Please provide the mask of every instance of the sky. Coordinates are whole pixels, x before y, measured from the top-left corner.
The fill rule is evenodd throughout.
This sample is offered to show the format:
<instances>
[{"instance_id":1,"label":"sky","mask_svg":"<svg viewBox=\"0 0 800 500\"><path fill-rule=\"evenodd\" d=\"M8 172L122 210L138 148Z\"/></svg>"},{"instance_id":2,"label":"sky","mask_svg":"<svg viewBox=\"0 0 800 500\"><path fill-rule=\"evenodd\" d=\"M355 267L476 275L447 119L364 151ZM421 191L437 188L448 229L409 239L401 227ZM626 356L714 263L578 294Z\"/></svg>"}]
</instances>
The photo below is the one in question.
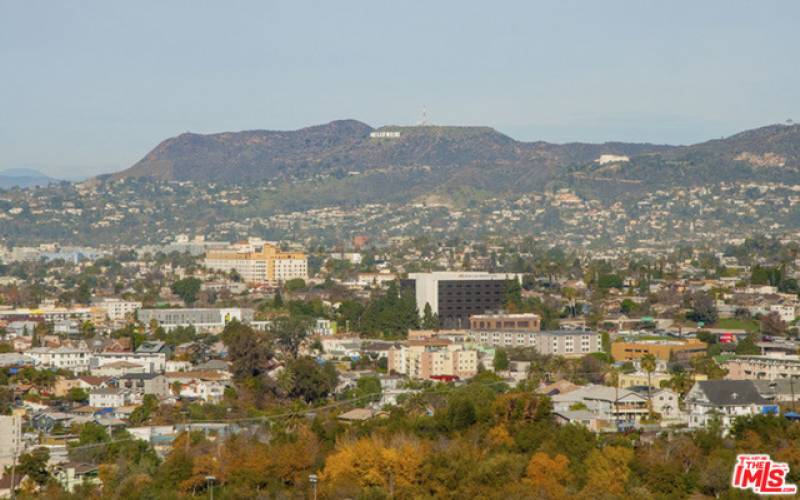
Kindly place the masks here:
<instances>
[{"instance_id":1,"label":"sky","mask_svg":"<svg viewBox=\"0 0 800 500\"><path fill-rule=\"evenodd\" d=\"M603 142L609 140L679 144L694 143L789 119L800 120L799 2L715 0L455 1L321 1L83 0L79 2L0 0L0 169L29 167L59 178L73 179L128 168L164 139L188 131L202 133L255 129L294 129L344 118L358 119L373 126L415 124L426 107L430 124L491 126L519 140Z\"/></svg>"}]
</instances>

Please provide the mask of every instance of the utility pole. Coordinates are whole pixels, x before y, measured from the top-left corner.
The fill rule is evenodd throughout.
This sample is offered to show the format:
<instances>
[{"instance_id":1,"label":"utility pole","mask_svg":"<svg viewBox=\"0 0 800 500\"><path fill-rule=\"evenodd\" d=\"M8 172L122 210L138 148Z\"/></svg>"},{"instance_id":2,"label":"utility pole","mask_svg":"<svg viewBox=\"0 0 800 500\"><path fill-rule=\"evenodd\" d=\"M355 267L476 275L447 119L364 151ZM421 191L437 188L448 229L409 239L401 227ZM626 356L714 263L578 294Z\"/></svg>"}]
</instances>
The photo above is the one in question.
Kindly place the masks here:
<instances>
[{"instance_id":1,"label":"utility pole","mask_svg":"<svg viewBox=\"0 0 800 500\"><path fill-rule=\"evenodd\" d=\"M10 496L11 500L13 500L16 498L15 477L16 460L17 456L17 451L15 448L12 452L12 460L11 475L10 480L11 478L10 489Z\"/></svg>"},{"instance_id":2,"label":"utility pole","mask_svg":"<svg viewBox=\"0 0 800 500\"><path fill-rule=\"evenodd\" d=\"M311 483L313 491L313 500L317 500L317 489L318 477L316 474L313 474L309 475L309 482Z\"/></svg>"}]
</instances>

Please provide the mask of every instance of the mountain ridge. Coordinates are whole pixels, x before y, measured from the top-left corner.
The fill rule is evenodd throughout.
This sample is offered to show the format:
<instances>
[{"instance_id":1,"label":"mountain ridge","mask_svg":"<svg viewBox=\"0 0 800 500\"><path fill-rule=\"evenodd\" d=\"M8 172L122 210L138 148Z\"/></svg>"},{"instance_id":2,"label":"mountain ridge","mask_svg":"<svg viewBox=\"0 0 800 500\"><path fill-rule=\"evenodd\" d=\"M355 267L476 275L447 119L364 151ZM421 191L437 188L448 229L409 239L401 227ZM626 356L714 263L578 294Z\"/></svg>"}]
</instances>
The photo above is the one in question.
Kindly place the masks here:
<instances>
[{"instance_id":1,"label":"mountain ridge","mask_svg":"<svg viewBox=\"0 0 800 500\"><path fill-rule=\"evenodd\" d=\"M408 126L388 125L376 128L349 118L290 131L254 130L208 134L186 133L164 140L131 168L100 178L115 180L144 177L162 180L231 183L267 182L277 184L321 177L327 179L325 189L319 186L307 188L327 193L335 192L334 200L341 200L358 192L358 199L368 200L381 199L387 195L384 183L396 186L398 192L391 194L402 199L454 191L477 190L496 195L540 190L552 187L570 187L608 198L633 190L647 190L674 185L693 185L724 181L775 180L800 183L800 125L770 125L745 131L723 138L682 146L622 142L588 143L574 142L559 144L542 141L526 142L517 140L490 127L478 126ZM344 182L345 177L363 174L359 180ZM376 138L372 132L387 133Z\"/></svg>"}]
</instances>

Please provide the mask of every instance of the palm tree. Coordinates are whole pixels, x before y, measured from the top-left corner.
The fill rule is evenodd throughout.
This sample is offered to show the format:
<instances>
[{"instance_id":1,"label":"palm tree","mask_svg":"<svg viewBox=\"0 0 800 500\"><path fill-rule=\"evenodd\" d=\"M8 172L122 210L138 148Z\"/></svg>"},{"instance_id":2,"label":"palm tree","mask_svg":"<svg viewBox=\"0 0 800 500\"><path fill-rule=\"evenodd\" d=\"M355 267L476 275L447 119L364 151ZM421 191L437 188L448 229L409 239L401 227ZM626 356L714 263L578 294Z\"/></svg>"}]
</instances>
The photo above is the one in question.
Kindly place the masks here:
<instances>
[{"instance_id":1,"label":"palm tree","mask_svg":"<svg viewBox=\"0 0 800 500\"><path fill-rule=\"evenodd\" d=\"M608 382L614 386L615 390L615 397L613 407L613 412L616 418L618 418L617 413L618 402L619 396L619 377L620 373L617 368L611 368L608 375Z\"/></svg>"},{"instance_id":2,"label":"palm tree","mask_svg":"<svg viewBox=\"0 0 800 500\"><path fill-rule=\"evenodd\" d=\"M652 373L656 370L656 358L651 352L641 358L640 363L642 369L647 373L648 383L648 400L650 408L650 412L652 413L652 399L651 388L652 390L651 377Z\"/></svg>"}]
</instances>

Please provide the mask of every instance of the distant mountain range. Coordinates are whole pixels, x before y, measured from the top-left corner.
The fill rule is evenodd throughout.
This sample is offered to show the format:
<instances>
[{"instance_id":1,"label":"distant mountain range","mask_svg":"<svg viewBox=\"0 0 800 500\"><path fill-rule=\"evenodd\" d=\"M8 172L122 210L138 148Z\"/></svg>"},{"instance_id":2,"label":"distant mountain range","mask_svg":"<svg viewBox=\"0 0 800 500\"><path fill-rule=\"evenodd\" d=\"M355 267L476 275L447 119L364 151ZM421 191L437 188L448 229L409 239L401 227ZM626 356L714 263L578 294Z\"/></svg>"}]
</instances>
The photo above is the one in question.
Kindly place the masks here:
<instances>
[{"instance_id":1,"label":"distant mountain range","mask_svg":"<svg viewBox=\"0 0 800 500\"><path fill-rule=\"evenodd\" d=\"M37 186L45 186L50 184L59 182L59 180L50 177L34 169L22 168L14 168L10 169L0 170L0 188L6 189L16 187L23 188Z\"/></svg>"},{"instance_id":2,"label":"distant mountain range","mask_svg":"<svg viewBox=\"0 0 800 500\"><path fill-rule=\"evenodd\" d=\"M187 133L165 140L129 169L100 179L144 177L166 180L229 183L248 183L271 180L276 182L309 179L322 175L329 179L320 189L329 194L333 191L333 201L344 196L356 196L365 201L401 196L405 198L467 190L491 193L537 191L549 187L568 186L606 196L614 196L621 192L679 185L693 185L723 181L772 180L800 182L800 125L774 125L743 132L727 138L686 146L675 146L614 142L599 144L575 143L520 142L487 127L415 126L387 126L376 129L356 120L341 120L293 131L258 131L229 132L206 135Z\"/></svg>"}]
</instances>

